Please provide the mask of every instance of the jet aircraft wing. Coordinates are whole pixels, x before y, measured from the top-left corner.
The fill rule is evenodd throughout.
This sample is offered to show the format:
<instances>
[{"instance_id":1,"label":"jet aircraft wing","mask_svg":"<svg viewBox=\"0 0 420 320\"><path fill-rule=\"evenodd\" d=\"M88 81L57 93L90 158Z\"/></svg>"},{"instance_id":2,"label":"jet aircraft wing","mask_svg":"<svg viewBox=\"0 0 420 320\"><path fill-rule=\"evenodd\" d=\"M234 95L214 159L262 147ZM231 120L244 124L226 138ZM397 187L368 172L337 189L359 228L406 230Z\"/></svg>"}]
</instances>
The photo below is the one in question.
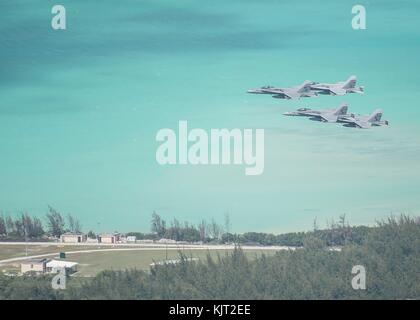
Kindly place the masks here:
<instances>
[{"instance_id":1,"label":"jet aircraft wing","mask_svg":"<svg viewBox=\"0 0 420 320\"><path fill-rule=\"evenodd\" d=\"M301 95L297 92L289 91L284 91L280 93L291 99L295 99L300 98Z\"/></svg>"},{"instance_id":2,"label":"jet aircraft wing","mask_svg":"<svg viewBox=\"0 0 420 320\"><path fill-rule=\"evenodd\" d=\"M329 91L335 95L342 95L346 94L346 90L345 89L337 88L329 88Z\"/></svg>"},{"instance_id":3,"label":"jet aircraft wing","mask_svg":"<svg viewBox=\"0 0 420 320\"><path fill-rule=\"evenodd\" d=\"M338 116L333 114L334 113L329 113L327 114L320 114L319 117L325 121L328 122L337 122Z\"/></svg>"},{"instance_id":4,"label":"jet aircraft wing","mask_svg":"<svg viewBox=\"0 0 420 320\"><path fill-rule=\"evenodd\" d=\"M355 119L354 124L360 128L365 129L367 129L371 127L371 124L370 123L365 121L356 120Z\"/></svg>"}]
</instances>

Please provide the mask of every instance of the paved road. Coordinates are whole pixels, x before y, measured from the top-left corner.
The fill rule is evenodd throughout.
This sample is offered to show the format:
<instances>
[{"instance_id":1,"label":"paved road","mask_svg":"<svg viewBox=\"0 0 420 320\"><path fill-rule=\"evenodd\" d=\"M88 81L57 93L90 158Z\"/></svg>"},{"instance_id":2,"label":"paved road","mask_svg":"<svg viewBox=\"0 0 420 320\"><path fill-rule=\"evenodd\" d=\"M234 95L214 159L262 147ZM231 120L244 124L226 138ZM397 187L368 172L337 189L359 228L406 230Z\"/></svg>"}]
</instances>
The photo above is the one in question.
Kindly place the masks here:
<instances>
[{"instance_id":1,"label":"paved road","mask_svg":"<svg viewBox=\"0 0 420 320\"><path fill-rule=\"evenodd\" d=\"M119 244L101 243L90 243L86 242L82 243L72 243L50 242L0 242L0 251L2 245L21 245L36 246L56 246L60 247L67 246L93 247L97 246L106 247L126 247L157 248L161 247L166 248L197 248L204 249L211 248L226 249L230 249L234 248L234 245L216 245L194 244L172 243L123 243ZM256 246L244 245L240 248L247 249L268 249L277 250L294 249L294 247L280 246Z\"/></svg>"},{"instance_id":2,"label":"paved road","mask_svg":"<svg viewBox=\"0 0 420 320\"><path fill-rule=\"evenodd\" d=\"M234 245L180 245L172 244L168 245L162 244L133 244L128 249L126 244L114 245L107 249L91 249L71 251L66 251L66 254L85 253L112 251L141 251L164 250L180 250L184 249L195 250L228 250L234 249ZM28 256L24 256L0 260L0 265L8 264L25 260L56 256L60 253L59 252ZM261 246L241 246L241 249L246 250L284 250L295 249L294 247L272 246L263 247ZM14 242L15 243L0 242L0 251L1 249L1 245L9 244L7 245L25 245L24 241L20 243ZM57 246L66 245L62 243L41 243L44 245L55 245ZM76 244L81 246L96 246L91 244ZM26 244L30 245L39 245L40 243L31 242ZM74 244L66 244L67 245L76 245Z\"/></svg>"}]
</instances>

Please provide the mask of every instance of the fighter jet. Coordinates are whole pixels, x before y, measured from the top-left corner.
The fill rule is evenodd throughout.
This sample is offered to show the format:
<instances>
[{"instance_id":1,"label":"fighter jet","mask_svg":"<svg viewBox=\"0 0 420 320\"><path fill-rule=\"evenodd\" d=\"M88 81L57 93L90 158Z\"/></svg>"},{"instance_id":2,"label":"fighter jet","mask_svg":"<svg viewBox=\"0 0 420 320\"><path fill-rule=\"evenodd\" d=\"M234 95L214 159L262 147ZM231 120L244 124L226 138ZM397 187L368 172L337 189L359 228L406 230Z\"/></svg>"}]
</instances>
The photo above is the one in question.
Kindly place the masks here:
<instances>
[{"instance_id":1,"label":"fighter jet","mask_svg":"<svg viewBox=\"0 0 420 320\"><path fill-rule=\"evenodd\" d=\"M311 89L318 94L333 95L340 95L338 96L344 95L348 93L364 93L364 87L360 86L361 87L356 87L356 80L357 82L356 76L351 76L345 81L339 82L334 84L322 83L316 83L311 85Z\"/></svg>"},{"instance_id":2,"label":"fighter jet","mask_svg":"<svg viewBox=\"0 0 420 320\"><path fill-rule=\"evenodd\" d=\"M270 94L273 98L286 99L297 99L303 97L312 97L317 96L317 92L311 91L311 86L315 84L314 82L306 80L300 85L294 87L288 88L278 88L271 86L267 86L256 89L252 89L247 91L248 93L259 94Z\"/></svg>"},{"instance_id":3,"label":"fighter jet","mask_svg":"<svg viewBox=\"0 0 420 320\"><path fill-rule=\"evenodd\" d=\"M390 123L386 120L381 122L381 118L383 113L381 109L375 109L371 115L356 115L352 114L349 116L340 116L338 120L338 122L344 123L344 126L351 127L356 127L365 129L369 128L373 126L380 126L387 125Z\"/></svg>"},{"instance_id":4,"label":"fighter jet","mask_svg":"<svg viewBox=\"0 0 420 320\"><path fill-rule=\"evenodd\" d=\"M301 108L296 110L298 111L284 113L284 115L289 116L303 116L310 117L311 120L326 122L337 122L339 119L339 117L347 115L348 105L344 102L339 108L331 109L313 110L309 108Z\"/></svg>"}]
</instances>

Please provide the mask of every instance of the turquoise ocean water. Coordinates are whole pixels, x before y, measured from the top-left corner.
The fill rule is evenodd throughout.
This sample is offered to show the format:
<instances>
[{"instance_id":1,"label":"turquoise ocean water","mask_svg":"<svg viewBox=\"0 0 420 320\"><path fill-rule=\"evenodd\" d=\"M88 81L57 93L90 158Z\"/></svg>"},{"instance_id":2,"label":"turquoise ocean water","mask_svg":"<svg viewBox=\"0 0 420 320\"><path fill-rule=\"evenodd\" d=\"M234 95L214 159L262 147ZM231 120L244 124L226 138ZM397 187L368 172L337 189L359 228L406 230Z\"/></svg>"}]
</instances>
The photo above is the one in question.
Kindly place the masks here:
<instances>
[{"instance_id":1,"label":"turquoise ocean water","mask_svg":"<svg viewBox=\"0 0 420 320\"><path fill-rule=\"evenodd\" d=\"M353 224L370 224L391 214L403 213L418 215L420 211L420 25L418 1L361 1L367 11L367 29L355 31L351 27L353 1L215 0L211 1L183 0L59 1L67 9L67 31L56 31L51 28L51 8L57 2L42 0L1 0L0 5L0 208L4 213L27 212L43 216L49 204L65 213L72 213L80 218L85 229L106 230L148 230L151 212L155 210L168 220L175 218L196 223L202 219L223 221L223 214L229 213L234 231L252 230L277 232L310 229L315 217L321 226L344 213ZM155 162L156 132L165 127L176 129L179 120L188 120L189 128L265 128L265 170L262 176L245 176L243 166L160 166ZM307 79L324 82L342 81L353 74L358 76L359 84L365 86L365 95L351 95L287 101L246 94L247 89L264 85L293 86ZM282 113L299 107L330 108L338 106L342 102L348 102L352 112L365 114L381 107L390 127L359 130L297 118L284 117Z\"/></svg>"}]
</instances>

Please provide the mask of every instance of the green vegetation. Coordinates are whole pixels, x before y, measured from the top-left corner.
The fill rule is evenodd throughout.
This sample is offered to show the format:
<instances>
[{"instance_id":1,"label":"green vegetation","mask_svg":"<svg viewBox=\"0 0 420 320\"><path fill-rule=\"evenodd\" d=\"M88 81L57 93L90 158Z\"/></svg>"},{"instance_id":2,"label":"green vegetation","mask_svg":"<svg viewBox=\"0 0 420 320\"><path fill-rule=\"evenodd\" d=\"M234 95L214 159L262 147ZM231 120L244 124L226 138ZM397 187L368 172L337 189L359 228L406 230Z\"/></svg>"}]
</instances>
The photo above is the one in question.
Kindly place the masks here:
<instances>
[{"instance_id":1,"label":"green vegetation","mask_svg":"<svg viewBox=\"0 0 420 320\"><path fill-rule=\"evenodd\" d=\"M166 250L154 249L152 250L107 251L100 252L68 254L68 259L79 263L78 272L73 276L78 277L95 276L99 273L105 270L112 270L116 271L121 270L133 269L149 271L151 263L158 263L170 260L176 260L180 259L180 255L187 258L198 259L202 261L206 261L208 255L214 259L219 255L223 256L233 250L222 250L188 249L180 250L176 249ZM275 250L244 250L245 255L252 260L263 254L269 256L275 254Z\"/></svg>"},{"instance_id":2,"label":"green vegetation","mask_svg":"<svg viewBox=\"0 0 420 320\"><path fill-rule=\"evenodd\" d=\"M109 246L91 245L78 246L76 245L63 245L59 243L49 243L47 244L43 243L42 245L32 245L24 246L26 245L6 244L2 244L0 247L0 260L22 257L26 256L26 252L28 256L51 254L55 253L58 257L59 252L66 251L64 252L73 251L89 250L102 249L113 249ZM124 248L124 245L119 247Z\"/></svg>"},{"instance_id":3,"label":"green vegetation","mask_svg":"<svg viewBox=\"0 0 420 320\"><path fill-rule=\"evenodd\" d=\"M81 225L78 219L71 215L67 215L68 227L66 227L66 220L62 214L50 206L49 206L45 218L47 222L47 231L45 231L42 221L37 217L32 217L26 213L21 213L16 217L0 215L0 240L14 241L37 240L37 241L44 240L49 236L57 238L66 232L81 232Z\"/></svg>"},{"instance_id":4,"label":"green vegetation","mask_svg":"<svg viewBox=\"0 0 420 320\"><path fill-rule=\"evenodd\" d=\"M30 217L27 213L23 214L22 212L18 217L14 219L10 216L3 217L5 216L1 215L0 218L0 239L20 240L31 239L37 239L42 237L45 233L42 224L41 220L35 217L34 218Z\"/></svg>"},{"instance_id":5,"label":"green vegetation","mask_svg":"<svg viewBox=\"0 0 420 320\"><path fill-rule=\"evenodd\" d=\"M42 245L30 245L26 249L24 245L2 245L0 248L0 260L18 257L24 257L27 249L28 251L28 256L34 255L51 254L48 258L59 257L59 252L63 251L67 253L67 259L79 263L78 272L73 276L78 277L95 276L100 272L106 270L123 270L133 268L148 271L151 263L175 259L179 259L180 253L190 258L206 259L207 253L214 257L218 254L224 254L233 250L227 249L209 250L205 249L153 248L136 248L119 245L117 251L115 248L104 246L65 246L53 244L48 246ZM265 250L263 248L256 250L245 250L245 254L252 259L262 254L271 255L276 252L273 250ZM18 273L20 270L20 261L12 262L0 266L0 271L5 270ZM82 251L99 250L103 251L70 253L73 251Z\"/></svg>"},{"instance_id":6,"label":"green vegetation","mask_svg":"<svg viewBox=\"0 0 420 320\"><path fill-rule=\"evenodd\" d=\"M328 246L340 246L351 243L356 244L362 244L367 239L368 235L372 228L364 226L351 226L345 222L345 216L340 216L340 223L332 223L327 229L323 230L314 229L314 231L306 232L298 232L281 234L277 235L264 233L248 232L240 235L224 234L222 238L222 242L228 242L228 239L233 239L236 243L243 244L278 245L281 246L290 246L299 247L303 246L305 242L315 237L316 238L321 240Z\"/></svg>"},{"instance_id":7,"label":"green vegetation","mask_svg":"<svg viewBox=\"0 0 420 320\"><path fill-rule=\"evenodd\" d=\"M370 229L361 243L345 241L341 252L328 250L326 246L327 240L319 233L313 232L304 241L304 249L280 251L271 256L263 255L250 260L240 247L229 254L211 255L197 261L189 261L187 256L181 255L181 263L154 266L150 272L134 269L123 271L105 271L90 279L77 279L69 278L67 290L53 291L44 277L12 277L0 276L0 299L176 299L420 299L420 220L402 216L398 219L391 218ZM367 271L366 290L354 290L351 285L351 270L354 265L363 265Z\"/></svg>"},{"instance_id":8,"label":"green vegetation","mask_svg":"<svg viewBox=\"0 0 420 320\"><path fill-rule=\"evenodd\" d=\"M28 300L53 300L63 298L62 294L56 291L51 289L51 282L52 276L44 276L34 277L28 276L16 277L0 276L0 300L10 299L11 300L19 300L23 299Z\"/></svg>"},{"instance_id":9,"label":"green vegetation","mask_svg":"<svg viewBox=\"0 0 420 320\"><path fill-rule=\"evenodd\" d=\"M152 217L151 226L152 234L131 232L126 235L135 235L139 239L155 239L165 238L178 241L212 243L222 244L233 243L240 245L262 245L303 247L305 241L314 237L318 238L325 242L327 246L340 246L351 243L360 244L364 241L372 228L364 226L350 226L346 220L345 215L341 215L338 223L332 222L325 230L319 230L315 224L314 230L309 232L295 232L276 235L268 233L247 232L242 234L238 234L230 233L230 226L229 215L225 215L225 225L218 224L213 218L210 223L203 220L196 226L187 222L181 223L175 219L169 224L154 211Z\"/></svg>"},{"instance_id":10,"label":"green vegetation","mask_svg":"<svg viewBox=\"0 0 420 320\"><path fill-rule=\"evenodd\" d=\"M324 230L319 230L315 225L313 231L307 232L295 232L277 235L266 233L248 232L241 234L231 233L229 214L225 215L224 225L219 224L213 219L209 222L202 220L196 225L187 222L181 223L175 218L169 224L157 213L153 211L151 222L151 233L129 232L125 236L135 236L139 240L158 240L162 238L183 242L197 242L217 244L258 245L268 245L301 247L307 239L314 237L320 238L329 246L340 246L350 243L361 244L370 232L371 228L364 226L351 226L346 222L345 215L340 216L339 223L333 223ZM81 232L82 228L79 220L71 215L67 215L67 220L60 212L49 206L45 219L46 223L46 232L40 219L35 217L31 218L28 214L21 214L16 218L0 215L0 240L18 241L33 240L46 240L50 237L57 238L65 232ZM93 231L89 231L88 236L92 238L97 237Z\"/></svg>"}]
</instances>

